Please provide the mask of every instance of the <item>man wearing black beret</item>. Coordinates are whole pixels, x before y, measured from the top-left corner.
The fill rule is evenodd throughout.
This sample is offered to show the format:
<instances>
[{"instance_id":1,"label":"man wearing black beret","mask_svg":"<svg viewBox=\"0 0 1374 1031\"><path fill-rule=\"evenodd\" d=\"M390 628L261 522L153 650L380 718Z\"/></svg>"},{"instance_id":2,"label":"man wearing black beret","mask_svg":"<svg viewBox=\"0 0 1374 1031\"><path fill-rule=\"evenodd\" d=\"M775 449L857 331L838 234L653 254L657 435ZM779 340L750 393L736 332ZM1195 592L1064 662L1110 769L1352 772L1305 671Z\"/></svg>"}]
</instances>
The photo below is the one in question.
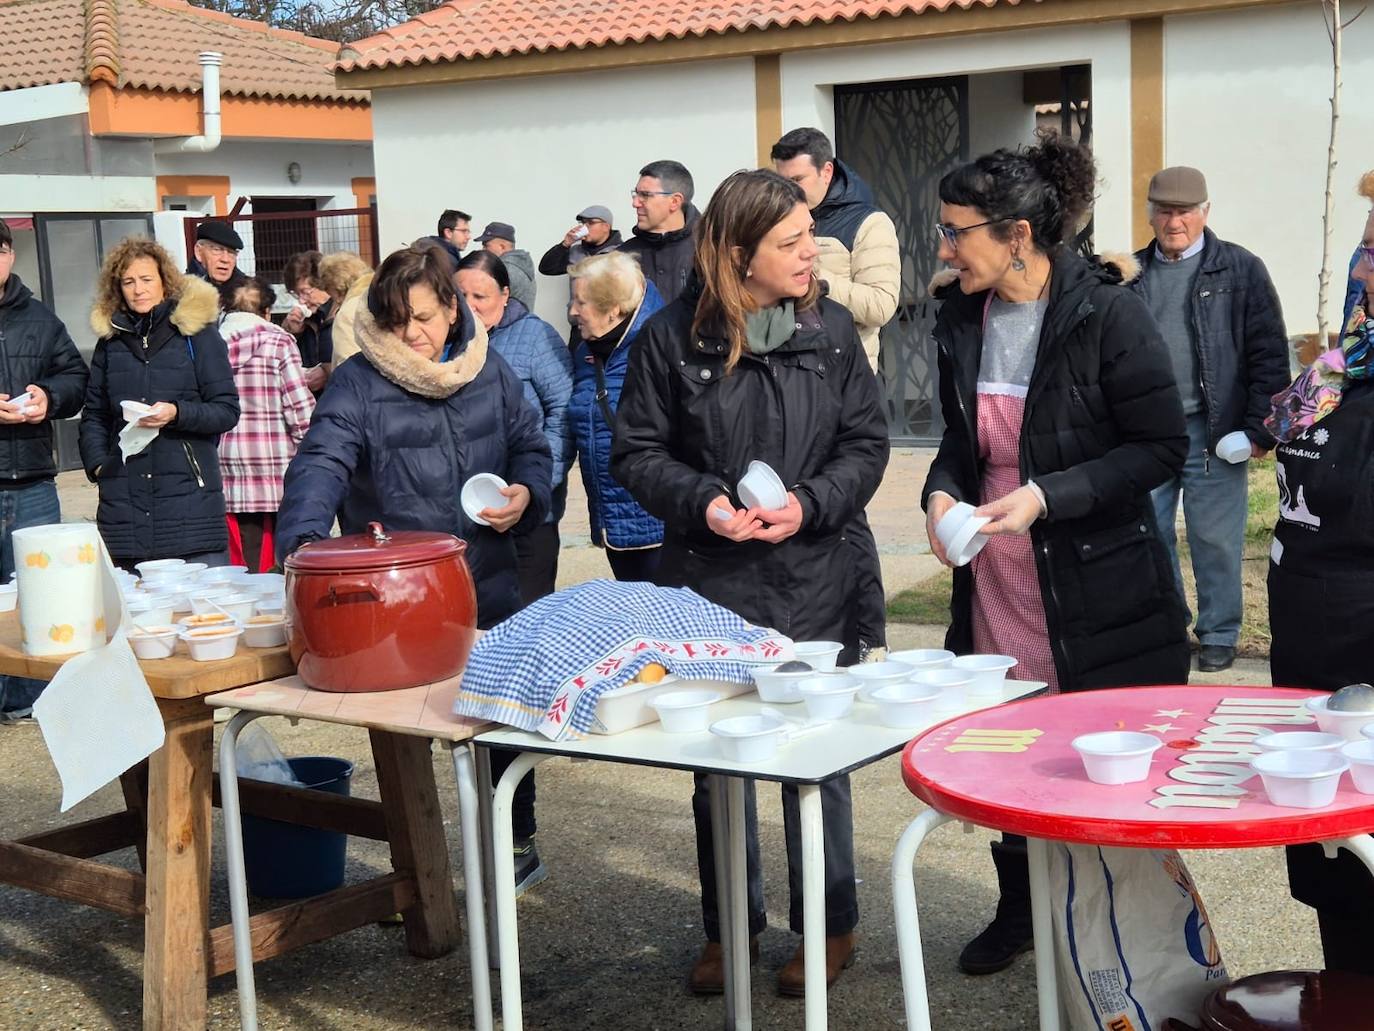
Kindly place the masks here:
<instances>
[{"instance_id":1,"label":"man wearing black beret","mask_svg":"<svg viewBox=\"0 0 1374 1031\"><path fill-rule=\"evenodd\" d=\"M237 255L243 248L243 240L227 222L212 220L201 223L197 228L193 259L186 271L205 280L217 289L226 286L236 287L248 278L236 265Z\"/></svg>"}]
</instances>

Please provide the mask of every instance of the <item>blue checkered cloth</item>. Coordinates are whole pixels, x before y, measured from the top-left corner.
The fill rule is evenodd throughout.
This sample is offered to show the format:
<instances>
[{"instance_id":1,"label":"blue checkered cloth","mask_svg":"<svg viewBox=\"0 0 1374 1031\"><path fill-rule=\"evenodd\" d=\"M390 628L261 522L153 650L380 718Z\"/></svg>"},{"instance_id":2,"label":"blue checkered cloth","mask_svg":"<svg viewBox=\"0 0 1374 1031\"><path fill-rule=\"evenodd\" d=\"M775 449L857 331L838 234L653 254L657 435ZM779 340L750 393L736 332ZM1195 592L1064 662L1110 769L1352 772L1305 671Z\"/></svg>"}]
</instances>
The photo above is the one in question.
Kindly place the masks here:
<instances>
[{"instance_id":1,"label":"blue checkered cloth","mask_svg":"<svg viewBox=\"0 0 1374 1031\"><path fill-rule=\"evenodd\" d=\"M712 603L689 589L660 588L646 583L595 580L542 598L483 634L472 651L454 707L457 715L499 722L558 740L590 732L597 703L603 692L628 684L648 663L658 663L676 676L752 684L750 670L760 663L780 661L790 653L791 642L777 632L752 625L733 612Z\"/></svg>"}]
</instances>

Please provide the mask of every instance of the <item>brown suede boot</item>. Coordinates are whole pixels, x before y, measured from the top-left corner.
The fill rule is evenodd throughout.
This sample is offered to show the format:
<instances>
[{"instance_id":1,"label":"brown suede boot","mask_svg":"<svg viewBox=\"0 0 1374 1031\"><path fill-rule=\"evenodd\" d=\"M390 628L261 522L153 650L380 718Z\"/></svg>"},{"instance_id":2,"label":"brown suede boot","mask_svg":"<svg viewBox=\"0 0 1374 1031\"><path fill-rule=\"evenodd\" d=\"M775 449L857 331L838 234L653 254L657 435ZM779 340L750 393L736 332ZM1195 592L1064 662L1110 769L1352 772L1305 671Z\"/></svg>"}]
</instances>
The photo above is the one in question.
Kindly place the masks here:
<instances>
[{"instance_id":1,"label":"brown suede boot","mask_svg":"<svg viewBox=\"0 0 1374 1031\"><path fill-rule=\"evenodd\" d=\"M846 934L827 937L825 949L826 977L827 989L834 984L842 972L853 964L856 936L854 931ZM777 984L779 994L788 997L805 997L804 942L799 942L794 955L779 972Z\"/></svg>"},{"instance_id":2,"label":"brown suede boot","mask_svg":"<svg viewBox=\"0 0 1374 1031\"><path fill-rule=\"evenodd\" d=\"M720 943L708 941L690 971L688 982L689 991L696 995L718 995L724 992L724 960L723 949ZM751 936L749 948L751 965L757 962L759 955L758 939Z\"/></svg>"}]
</instances>

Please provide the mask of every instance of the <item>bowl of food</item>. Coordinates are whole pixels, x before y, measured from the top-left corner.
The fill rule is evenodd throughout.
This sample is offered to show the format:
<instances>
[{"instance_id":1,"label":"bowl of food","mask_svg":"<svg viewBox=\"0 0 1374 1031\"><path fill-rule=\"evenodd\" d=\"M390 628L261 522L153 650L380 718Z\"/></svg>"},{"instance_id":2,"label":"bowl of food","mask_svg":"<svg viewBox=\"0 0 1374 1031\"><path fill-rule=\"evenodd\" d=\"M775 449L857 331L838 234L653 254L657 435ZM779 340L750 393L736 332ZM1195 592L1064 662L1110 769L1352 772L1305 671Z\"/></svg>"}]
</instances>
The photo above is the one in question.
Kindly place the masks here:
<instances>
[{"instance_id":1,"label":"bowl of food","mask_svg":"<svg viewBox=\"0 0 1374 1031\"><path fill-rule=\"evenodd\" d=\"M1259 773L1270 803L1280 807L1310 809L1322 808L1334 802L1341 775L1351 766L1349 760L1340 753L1317 751L1284 749L1262 753L1251 761L1253 769Z\"/></svg>"},{"instance_id":2,"label":"bowl of food","mask_svg":"<svg viewBox=\"0 0 1374 1031\"><path fill-rule=\"evenodd\" d=\"M243 631L236 625L197 627L184 630L179 638L187 644L192 659L196 661L212 661L226 659L234 655Z\"/></svg>"},{"instance_id":3,"label":"bowl of food","mask_svg":"<svg viewBox=\"0 0 1374 1031\"><path fill-rule=\"evenodd\" d=\"M949 667L955 657L955 652L945 649L907 649L888 653L887 659L909 665L914 671L940 669Z\"/></svg>"},{"instance_id":4,"label":"bowl of food","mask_svg":"<svg viewBox=\"0 0 1374 1031\"><path fill-rule=\"evenodd\" d=\"M797 687L811 720L822 721L840 719L847 715L852 708L856 696L863 685L855 676L843 674L832 674L805 679Z\"/></svg>"},{"instance_id":5,"label":"bowl of food","mask_svg":"<svg viewBox=\"0 0 1374 1031\"><path fill-rule=\"evenodd\" d=\"M1360 696L1354 693L1342 697L1339 691L1329 695L1322 695L1309 699L1306 703L1306 708L1315 718L1320 731L1341 736L1346 741L1360 741L1362 728L1374 724L1374 710L1360 707L1342 707L1346 700L1354 701ZM1341 691L1350 690L1342 687Z\"/></svg>"},{"instance_id":6,"label":"bowl of food","mask_svg":"<svg viewBox=\"0 0 1374 1031\"><path fill-rule=\"evenodd\" d=\"M819 671L826 672L835 671L838 657L844 646L840 642L828 641L807 641L794 643L793 652L796 659L808 663Z\"/></svg>"},{"instance_id":7,"label":"bowl of food","mask_svg":"<svg viewBox=\"0 0 1374 1031\"><path fill-rule=\"evenodd\" d=\"M244 636L243 641L246 646L253 648L264 648L284 645L286 641L285 619L282 615L260 615L248 617L243 624Z\"/></svg>"},{"instance_id":8,"label":"bowl of food","mask_svg":"<svg viewBox=\"0 0 1374 1031\"><path fill-rule=\"evenodd\" d=\"M1077 736L1071 743L1080 756L1089 780L1103 785L1118 785L1142 781L1147 778L1154 753L1164 743L1158 738L1147 734L1123 731L1108 731Z\"/></svg>"},{"instance_id":9,"label":"bowl of food","mask_svg":"<svg viewBox=\"0 0 1374 1031\"><path fill-rule=\"evenodd\" d=\"M907 729L925 726L934 719L942 693L941 687L935 685L909 681L902 683L885 685L872 691L870 700L877 705L880 719L886 727Z\"/></svg>"},{"instance_id":10,"label":"bowl of food","mask_svg":"<svg viewBox=\"0 0 1374 1031\"><path fill-rule=\"evenodd\" d=\"M1001 655L978 655L957 656L951 663L951 668L971 674L971 680L966 690L969 697L1002 697L1004 690L1004 685L1008 672L1018 664L1014 657Z\"/></svg>"},{"instance_id":11,"label":"bowl of food","mask_svg":"<svg viewBox=\"0 0 1374 1031\"><path fill-rule=\"evenodd\" d=\"M803 701L798 687L801 682L815 676L817 671L810 663L802 660L791 660L771 667L760 667L751 671L760 699L771 704L788 704Z\"/></svg>"},{"instance_id":12,"label":"bowl of food","mask_svg":"<svg viewBox=\"0 0 1374 1031\"><path fill-rule=\"evenodd\" d=\"M786 722L776 717L761 714L733 717L717 721L709 726L709 731L717 738L722 753L726 759L740 763L752 763L765 761L773 756L786 736Z\"/></svg>"},{"instance_id":13,"label":"bowl of food","mask_svg":"<svg viewBox=\"0 0 1374 1031\"><path fill-rule=\"evenodd\" d=\"M128 634L128 640L136 657L140 659L162 659L173 655L181 632L178 627L152 625L140 628L136 628Z\"/></svg>"},{"instance_id":14,"label":"bowl of food","mask_svg":"<svg viewBox=\"0 0 1374 1031\"><path fill-rule=\"evenodd\" d=\"M236 620L226 613L213 612L189 615L176 622L185 630L212 627L237 626Z\"/></svg>"},{"instance_id":15,"label":"bowl of food","mask_svg":"<svg viewBox=\"0 0 1374 1031\"><path fill-rule=\"evenodd\" d=\"M676 734L707 732L709 724L709 713L711 705L720 700L721 696L719 692L701 689L691 689L667 692L653 699L650 703L657 712L663 732Z\"/></svg>"}]
</instances>

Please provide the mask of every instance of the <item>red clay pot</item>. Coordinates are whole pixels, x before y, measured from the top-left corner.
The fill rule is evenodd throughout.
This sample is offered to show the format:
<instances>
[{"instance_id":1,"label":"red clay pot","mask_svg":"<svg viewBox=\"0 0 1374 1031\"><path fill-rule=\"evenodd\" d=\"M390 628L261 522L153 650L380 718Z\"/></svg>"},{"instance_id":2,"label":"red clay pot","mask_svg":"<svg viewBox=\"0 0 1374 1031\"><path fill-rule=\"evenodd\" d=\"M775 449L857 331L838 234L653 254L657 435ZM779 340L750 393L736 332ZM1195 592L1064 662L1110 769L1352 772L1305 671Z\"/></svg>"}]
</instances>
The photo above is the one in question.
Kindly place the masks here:
<instances>
[{"instance_id":1,"label":"red clay pot","mask_svg":"<svg viewBox=\"0 0 1374 1031\"><path fill-rule=\"evenodd\" d=\"M449 534L407 531L387 534L379 523L370 523L368 532L312 542L301 547L286 560L286 623L291 656L304 683L311 688L336 692L372 692L404 689L447 679L463 670L476 637L477 605L474 582L464 557L466 542Z\"/></svg>"}]
</instances>

